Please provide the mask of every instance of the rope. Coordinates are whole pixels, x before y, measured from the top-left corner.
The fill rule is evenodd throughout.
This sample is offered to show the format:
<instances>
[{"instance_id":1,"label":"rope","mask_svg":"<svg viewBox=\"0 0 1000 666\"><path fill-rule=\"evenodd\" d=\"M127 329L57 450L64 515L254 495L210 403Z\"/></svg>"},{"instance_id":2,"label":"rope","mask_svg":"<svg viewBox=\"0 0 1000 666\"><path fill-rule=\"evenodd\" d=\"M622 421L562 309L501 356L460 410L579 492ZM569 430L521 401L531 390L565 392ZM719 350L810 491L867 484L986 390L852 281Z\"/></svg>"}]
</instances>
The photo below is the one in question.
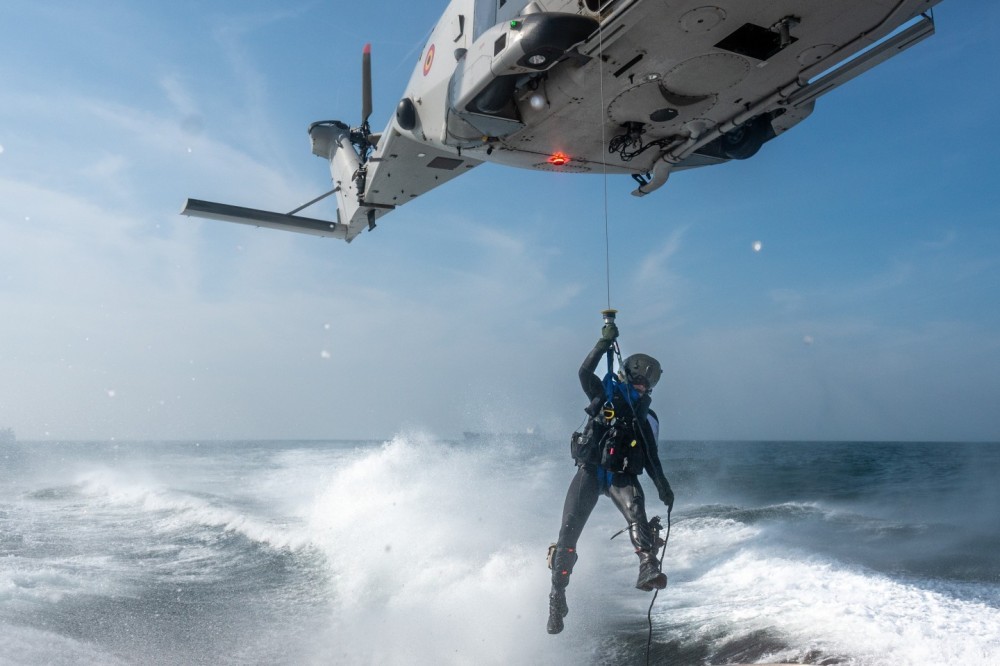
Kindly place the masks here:
<instances>
[{"instance_id":1,"label":"rope","mask_svg":"<svg viewBox=\"0 0 1000 666\"><path fill-rule=\"evenodd\" d=\"M647 613L648 633L646 651L646 666L650 665L651 645L653 628L652 625L651 612L659 591L659 589L655 589ZM662 559L665 554L666 546L669 540L671 524L671 510L668 508L667 519L667 529L662 548L662 553L658 558L662 566Z\"/></svg>"},{"instance_id":2,"label":"rope","mask_svg":"<svg viewBox=\"0 0 1000 666\"><path fill-rule=\"evenodd\" d=\"M650 666L651 646L653 630L651 614L653 606L658 595L659 589L654 589L654 593L647 611L647 618L648 630L646 650L646 666ZM654 553L662 564L665 553L667 544L669 540L671 527L671 510L668 508L667 519L667 527L665 536L663 540L662 551L658 550ZM611 541L632 527L631 523L611 536ZM657 528L657 535L659 531Z\"/></svg>"}]
</instances>

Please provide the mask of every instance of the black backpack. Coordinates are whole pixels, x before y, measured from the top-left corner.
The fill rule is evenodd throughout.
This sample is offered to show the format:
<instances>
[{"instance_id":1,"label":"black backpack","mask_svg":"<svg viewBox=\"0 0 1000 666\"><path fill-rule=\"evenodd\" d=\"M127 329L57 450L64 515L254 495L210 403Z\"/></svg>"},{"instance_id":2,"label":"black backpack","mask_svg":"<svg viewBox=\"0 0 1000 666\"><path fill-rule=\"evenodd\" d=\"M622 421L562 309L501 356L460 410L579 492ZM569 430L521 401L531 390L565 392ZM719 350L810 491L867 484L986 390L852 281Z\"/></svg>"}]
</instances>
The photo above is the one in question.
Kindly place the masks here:
<instances>
[{"instance_id":1,"label":"black backpack","mask_svg":"<svg viewBox=\"0 0 1000 666\"><path fill-rule=\"evenodd\" d=\"M644 465L644 454L645 448L642 441L642 435L635 426L635 418L617 419L615 423L608 427L601 440L601 466L605 469L612 472L622 472L637 475L642 473Z\"/></svg>"}]
</instances>

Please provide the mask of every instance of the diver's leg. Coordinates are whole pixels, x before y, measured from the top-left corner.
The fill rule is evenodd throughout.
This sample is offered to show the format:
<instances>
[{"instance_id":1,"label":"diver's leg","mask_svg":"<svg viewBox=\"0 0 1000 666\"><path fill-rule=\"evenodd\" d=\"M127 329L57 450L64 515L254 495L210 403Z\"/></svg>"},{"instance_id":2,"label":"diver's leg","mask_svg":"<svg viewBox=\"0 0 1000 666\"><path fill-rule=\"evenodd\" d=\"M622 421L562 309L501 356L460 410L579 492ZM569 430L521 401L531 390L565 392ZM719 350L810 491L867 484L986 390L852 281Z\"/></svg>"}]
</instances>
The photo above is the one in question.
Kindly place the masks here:
<instances>
[{"instance_id":1,"label":"diver's leg","mask_svg":"<svg viewBox=\"0 0 1000 666\"><path fill-rule=\"evenodd\" d=\"M575 550L579 538L588 518L596 504L600 494L600 489L596 471L579 466L577 473L572 480L567 491L557 546Z\"/></svg>"},{"instance_id":2,"label":"diver's leg","mask_svg":"<svg viewBox=\"0 0 1000 666\"><path fill-rule=\"evenodd\" d=\"M660 565L657 558L653 534L646 515L644 505L644 494L637 476L617 472L608 491L609 496L629 523L629 535L640 561L640 569L636 587L643 590L662 589L666 586L667 578L660 570Z\"/></svg>"},{"instance_id":3,"label":"diver's leg","mask_svg":"<svg viewBox=\"0 0 1000 666\"><path fill-rule=\"evenodd\" d=\"M563 619L568 613L565 591L577 559L576 545L583 528L598 499L600 491L596 474L581 466L570 484L565 501L558 542L554 545L549 565L552 571L552 589L550 593L549 614L547 629L550 634L560 633L563 628Z\"/></svg>"}]
</instances>

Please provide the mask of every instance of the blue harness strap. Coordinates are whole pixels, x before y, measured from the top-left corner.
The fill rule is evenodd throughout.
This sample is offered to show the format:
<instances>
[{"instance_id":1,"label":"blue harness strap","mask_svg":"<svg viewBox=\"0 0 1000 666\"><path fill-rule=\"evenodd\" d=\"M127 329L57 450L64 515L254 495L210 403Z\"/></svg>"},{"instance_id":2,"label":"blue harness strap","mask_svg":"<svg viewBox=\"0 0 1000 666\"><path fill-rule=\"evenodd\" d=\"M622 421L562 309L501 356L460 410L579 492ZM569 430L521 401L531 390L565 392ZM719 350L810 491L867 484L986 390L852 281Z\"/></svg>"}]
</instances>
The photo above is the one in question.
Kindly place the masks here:
<instances>
[{"instance_id":1,"label":"blue harness strap","mask_svg":"<svg viewBox=\"0 0 1000 666\"><path fill-rule=\"evenodd\" d=\"M612 402L614 394L614 385L616 382L616 378L613 371L614 345L607 350L607 372L602 382L604 388L606 400L608 403Z\"/></svg>"},{"instance_id":2,"label":"blue harness strap","mask_svg":"<svg viewBox=\"0 0 1000 666\"><path fill-rule=\"evenodd\" d=\"M602 381L603 386L607 403L612 403L616 392L623 396L628 404L632 407L639 399L639 393L628 383L620 381L614 372L613 365L615 346L613 345L607 352L607 372Z\"/></svg>"},{"instance_id":3,"label":"blue harness strap","mask_svg":"<svg viewBox=\"0 0 1000 666\"><path fill-rule=\"evenodd\" d=\"M612 402L616 393L622 396L631 407L640 399L639 393L630 384L620 381L615 374L609 370L603 380L604 389L607 402Z\"/></svg>"},{"instance_id":4,"label":"blue harness strap","mask_svg":"<svg viewBox=\"0 0 1000 666\"><path fill-rule=\"evenodd\" d=\"M599 489L602 494L606 494L613 484L613 472L604 468L603 466L598 465L597 470L597 474L599 485Z\"/></svg>"},{"instance_id":5,"label":"blue harness strap","mask_svg":"<svg viewBox=\"0 0 1000 666\"><path fill-rule=\"evenodd\" d=\"M619 380L613 370L614 346L607 351L607 372L602 382L607 404L612 404L616 393L622 396L628 405L634 409L634 405L639 399L639 393L629 384ZM598 464L597 474L600 492L605 495L613 483L614 473Z\"/></svg>"}]
</instances>

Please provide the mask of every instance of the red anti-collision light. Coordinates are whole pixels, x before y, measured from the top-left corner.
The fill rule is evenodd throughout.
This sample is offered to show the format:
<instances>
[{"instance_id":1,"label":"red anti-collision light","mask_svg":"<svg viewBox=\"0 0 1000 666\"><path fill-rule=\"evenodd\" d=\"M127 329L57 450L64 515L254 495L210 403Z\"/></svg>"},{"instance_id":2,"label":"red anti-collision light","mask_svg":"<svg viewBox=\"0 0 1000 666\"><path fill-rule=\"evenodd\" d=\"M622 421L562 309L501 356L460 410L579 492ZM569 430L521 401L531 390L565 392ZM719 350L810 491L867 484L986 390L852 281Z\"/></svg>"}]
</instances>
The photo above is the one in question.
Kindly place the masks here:
<instances>
[{"instance_id":1,"label":"red anti-collision light","mask_svg":"<svg viewBox=\"0 0 1000 666\"><path fill-rule=\"evenodd\" d=\"M571 160L568 156L561 152L557 152L548 158L548 162L553 165L557 166L561 166L566 164Z\"/></svg>"}]
</instances>

